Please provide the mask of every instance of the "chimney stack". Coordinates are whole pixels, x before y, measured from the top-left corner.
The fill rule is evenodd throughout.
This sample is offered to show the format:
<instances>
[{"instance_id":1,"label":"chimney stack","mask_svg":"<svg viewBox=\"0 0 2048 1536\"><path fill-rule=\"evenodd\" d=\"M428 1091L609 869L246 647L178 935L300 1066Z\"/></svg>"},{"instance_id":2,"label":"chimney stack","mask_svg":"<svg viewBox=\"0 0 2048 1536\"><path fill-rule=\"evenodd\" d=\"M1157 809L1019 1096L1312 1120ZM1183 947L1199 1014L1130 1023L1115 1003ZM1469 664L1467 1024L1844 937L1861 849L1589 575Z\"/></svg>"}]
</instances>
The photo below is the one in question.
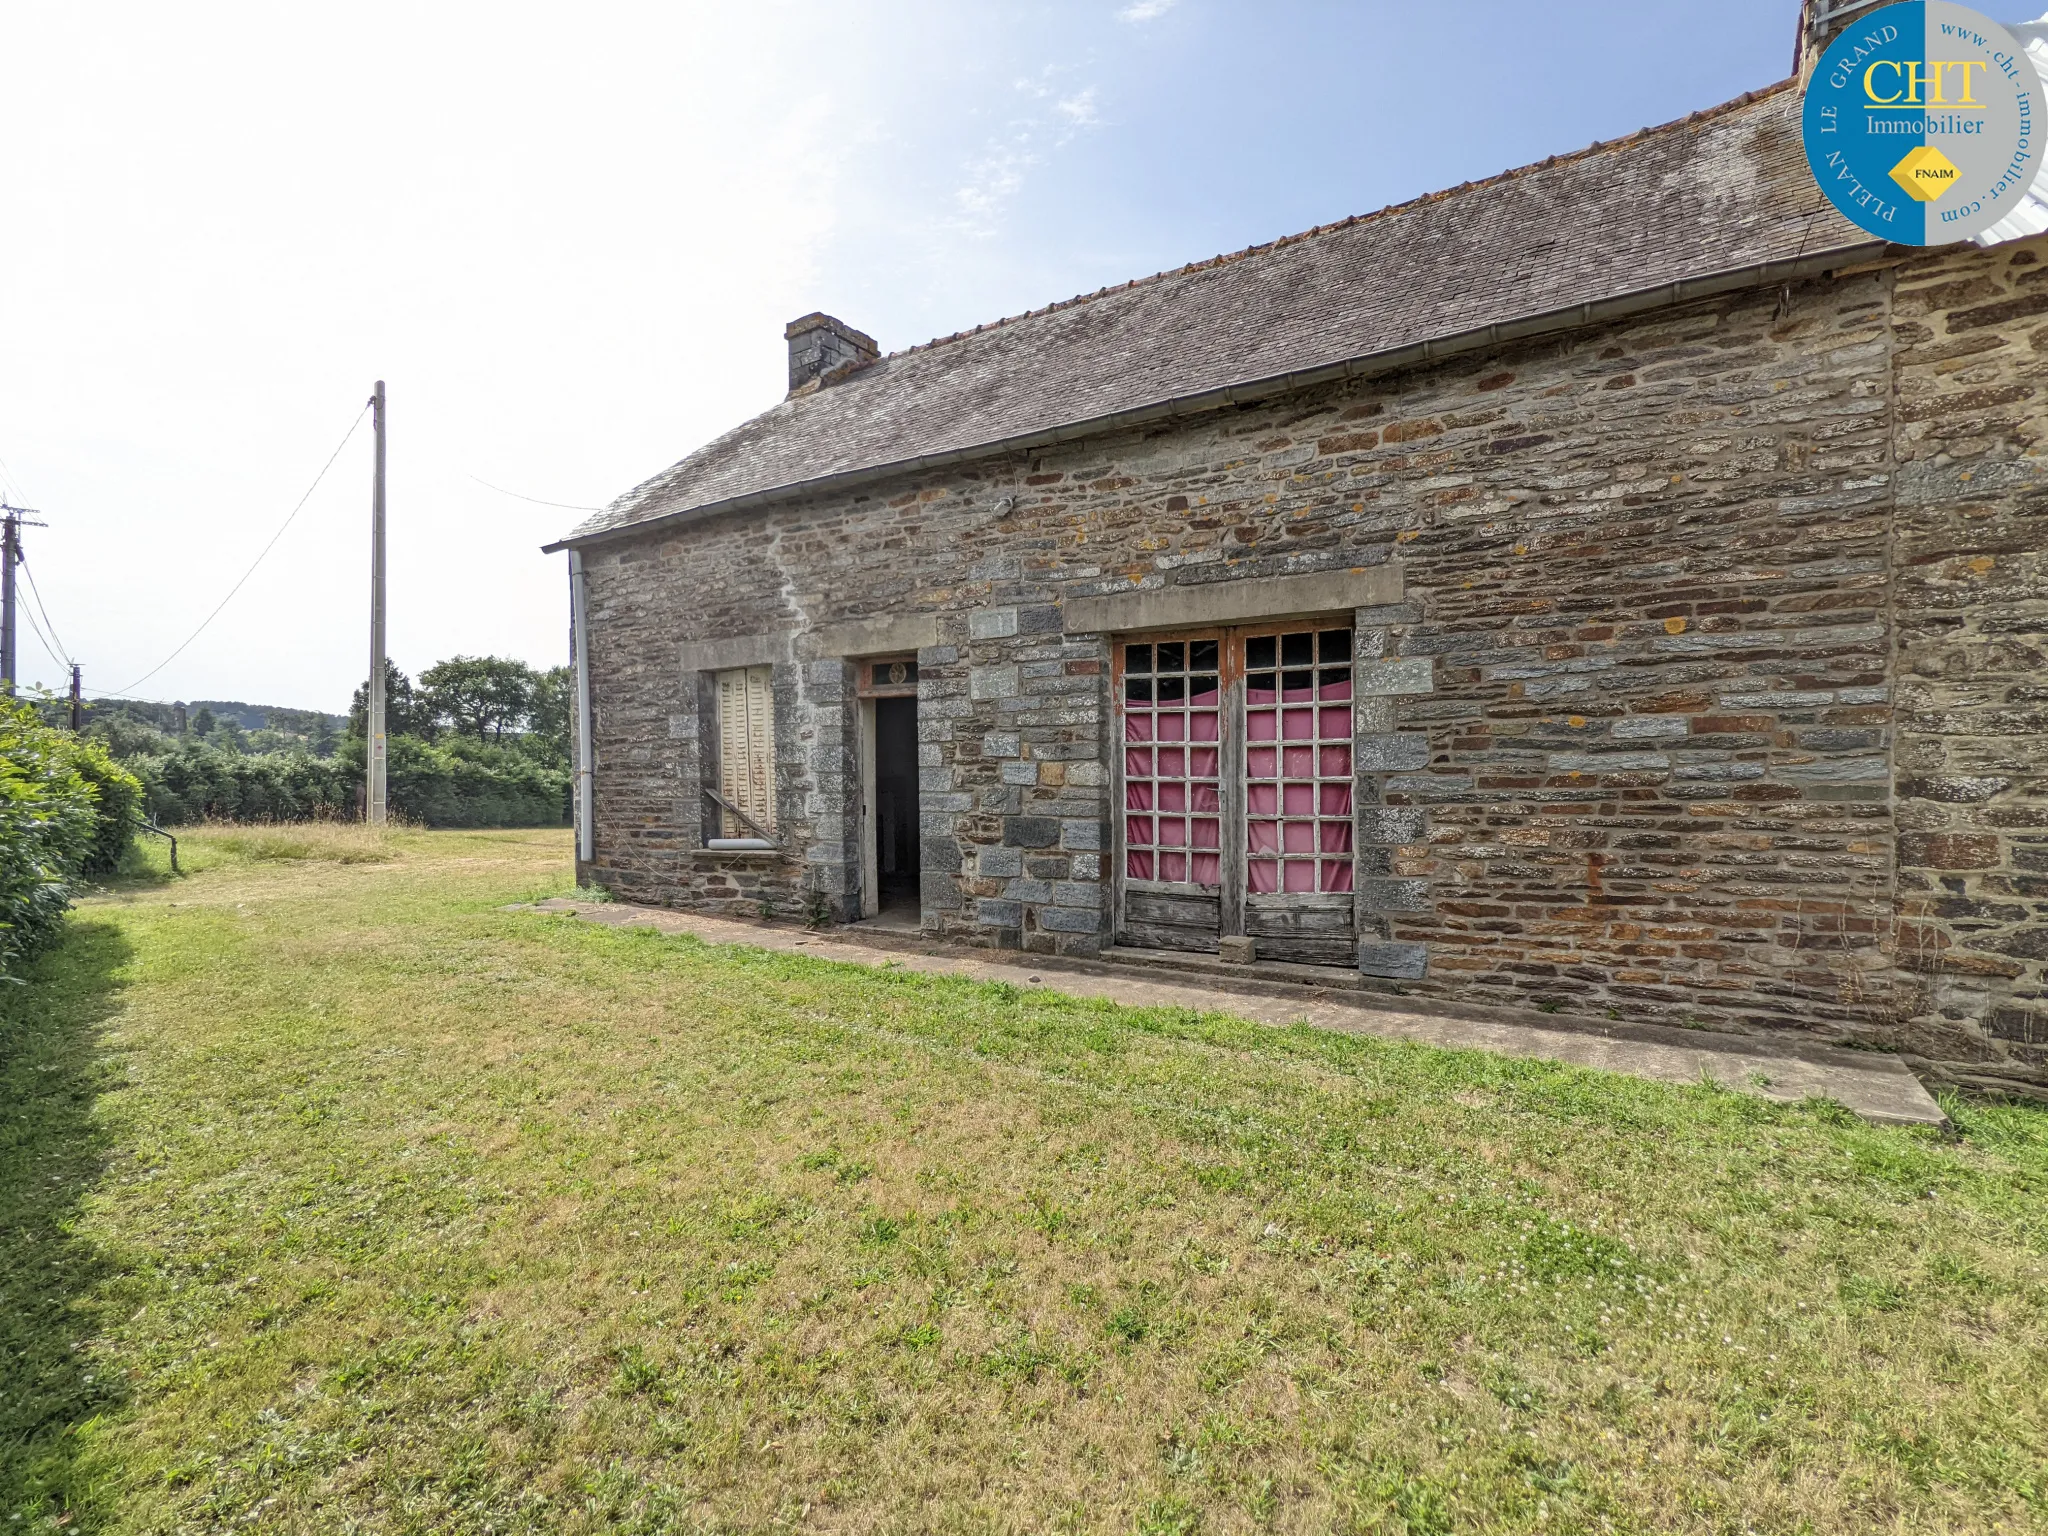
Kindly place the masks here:
<instances>
[{"instance_id":1,"label":"chimney stack","mask_svg":"<svg viewBox=\"0 0 2048 1536\"><path fill-rule=\"evenodd\" d=\"M825 385L877 360L880 352L873 338L824 313L812 313L789 323L784 331L789 350L789 394Z\"/></svg>"},{"instance_id":2,"label":"chimney stack","mask_svg":"<svg viewBox=\"0 0 2048 1536\"><path fill-rule=\"evenodd\" d=\"M1890 2L1890 0L1802 0L1799 33L1795 49L1793 77L1803 81L1830 44L1862 15Z\"/></svg>"}]
</instances>

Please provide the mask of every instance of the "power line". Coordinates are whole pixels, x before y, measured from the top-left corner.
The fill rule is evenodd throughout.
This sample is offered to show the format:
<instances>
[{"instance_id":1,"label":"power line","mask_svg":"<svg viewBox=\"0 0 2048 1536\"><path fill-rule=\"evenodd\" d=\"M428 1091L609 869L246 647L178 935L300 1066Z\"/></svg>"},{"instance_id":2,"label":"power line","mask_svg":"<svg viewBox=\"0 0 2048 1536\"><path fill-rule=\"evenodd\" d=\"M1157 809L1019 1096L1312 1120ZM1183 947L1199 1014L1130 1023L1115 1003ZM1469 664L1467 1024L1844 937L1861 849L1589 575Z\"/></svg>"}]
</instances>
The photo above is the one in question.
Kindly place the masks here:
<instances>
[{"instance_id":1,"label":"power line","mask_svg":"<svg viewBox=\"0 0 2048 1536\"><path fill-rule=\"evenodd\" d=\"M61 647L54 646L50 638L46 636L42 626L37 623L35 612L24 605L21 611L28 620L30 629L45 652L55 664L61 668L71 665L68 659L57 654Z\"/></svg>"},{"instance_id":2,"label":"power line","mask_svg":"<svg viewBox=\"0 0 2048 1536\"><path fill-rule=\"evenodd\" d=\"M369 409L367 403L354 419L335 450L291 512L235 584L193 632L161 662L117 693L126 696L177 658L211 623L239 591L279 540L308 501L349 442Z\"/></svg>"},{"instance_id":3,"label":"power line","mask_svg":"<svg viewBox=\"0 0 2048 1536\"><path fill-rule=\"evenodd\" d=\"M56 643L58 652L62 652L61 665L74 665L74 659L64 646L41 598L30 566L24 551L21 556L20 563L34 598L36 610L41 613L43 625ZM53 653L52 660L61 660Z\"/></svg>"},{"instance_id":4,"label":"power line","mask_svg":"<svg viewBox=\"0 0 2048 1536\"><path fill-rule=\"evenodd\" d=\"M578 510L592 512L600 512L607 509L600 507L560 503L531 497L499 487L472 474L468 477L477 483L504 495L534 504L565 510Z\"/></svg>"}]
</instances>

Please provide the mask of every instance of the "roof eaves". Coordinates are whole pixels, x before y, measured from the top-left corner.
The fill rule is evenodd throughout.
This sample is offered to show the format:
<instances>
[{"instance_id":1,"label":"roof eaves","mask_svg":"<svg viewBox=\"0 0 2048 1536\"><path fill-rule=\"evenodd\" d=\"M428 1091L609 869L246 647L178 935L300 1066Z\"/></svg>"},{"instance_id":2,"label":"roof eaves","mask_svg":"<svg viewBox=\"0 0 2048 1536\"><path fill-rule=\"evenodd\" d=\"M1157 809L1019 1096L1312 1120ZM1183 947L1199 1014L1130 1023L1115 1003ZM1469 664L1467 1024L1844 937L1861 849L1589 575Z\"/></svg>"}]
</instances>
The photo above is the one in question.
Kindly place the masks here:
<instances>
[{"instance_id":1,"label":"roof eaves","mask_svg":"<svg viewBox=\"0 0 2048 1536\"><path fill-rule=\"evenodd\" d=\"M670 526L838 490L1008 452L1027 451L1159 421L1197 415L1344 379L1375 375L1500 344L1542 336L1720 294L1796 280L1883 257L1893 248L1886 242L1870 241L1806 256L1763 263L1669 283L1432 338L1311 368L1251 379L1022 434L848 470L664 512L648 518L569 536L541 547L544 553L581 549L641 535Z\"/></svg>"}]
</instances>

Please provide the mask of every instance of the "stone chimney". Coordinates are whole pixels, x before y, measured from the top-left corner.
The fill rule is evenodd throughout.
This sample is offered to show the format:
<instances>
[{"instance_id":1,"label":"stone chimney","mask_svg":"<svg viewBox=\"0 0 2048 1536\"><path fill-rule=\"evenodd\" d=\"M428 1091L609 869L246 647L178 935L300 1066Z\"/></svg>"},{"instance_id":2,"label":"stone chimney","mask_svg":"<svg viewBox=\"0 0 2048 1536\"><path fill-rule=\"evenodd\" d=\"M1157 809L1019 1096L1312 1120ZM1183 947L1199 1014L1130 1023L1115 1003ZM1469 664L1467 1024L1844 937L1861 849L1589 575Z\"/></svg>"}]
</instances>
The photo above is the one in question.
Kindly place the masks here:
<instances>
[{"instance_id":1,"label":"stone chimney","mask_svg":"<svg viewBox=\"0 0 2048 1536\"><path fill-rule=\"evenodd\" d=\"M1802 0L1799 33L1795 48L1793 78L1803 81L1833 40L1860 17L1891 0Z\"/></svg>"},{"instance_id":2,"label":"stone chimney","mask_svg":"<svg viewBox=\"0 0 2048 1536\"><path fill-rule=\"evenodd\" d=\"M871 337L824 313L812 313L789 323L784 331L789 350L789 389L791 394L831 383L857 369L878 360L878 346Z\"/></svg>"}]
</instances>

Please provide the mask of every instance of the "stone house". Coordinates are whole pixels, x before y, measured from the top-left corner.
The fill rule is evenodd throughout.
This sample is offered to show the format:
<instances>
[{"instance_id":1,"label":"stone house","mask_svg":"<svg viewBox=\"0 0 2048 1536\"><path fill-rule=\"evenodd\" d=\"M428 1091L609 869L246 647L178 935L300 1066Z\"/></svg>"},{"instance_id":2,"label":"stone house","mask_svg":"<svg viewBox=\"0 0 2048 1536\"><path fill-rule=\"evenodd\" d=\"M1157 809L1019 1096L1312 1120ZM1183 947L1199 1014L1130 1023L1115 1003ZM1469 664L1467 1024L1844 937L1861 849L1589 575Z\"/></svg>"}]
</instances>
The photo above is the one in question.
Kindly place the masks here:
<instances>
[{"instance_id":1,"label":"stone house","mask_svg":"<svg viewBox=\"0 0 2048 1536\"><path fill-rule=\"evenodd\" d=\"M824 314L788 326L789 397L640 486L569 535L582 722L578 878L635 900L730 913L909 923L941 940L1279 977L1623 1019L1798 1030L1903 1052L1923 1068L1976 1084L2048 1085L2048 238L1920 250L1872 242L1821 199L1800 150L1798 76L1780 85L1622 140L882 356L870 337ZM1860 7L1810 0L1801 56Z\"/></svg>"}]
</instances>

